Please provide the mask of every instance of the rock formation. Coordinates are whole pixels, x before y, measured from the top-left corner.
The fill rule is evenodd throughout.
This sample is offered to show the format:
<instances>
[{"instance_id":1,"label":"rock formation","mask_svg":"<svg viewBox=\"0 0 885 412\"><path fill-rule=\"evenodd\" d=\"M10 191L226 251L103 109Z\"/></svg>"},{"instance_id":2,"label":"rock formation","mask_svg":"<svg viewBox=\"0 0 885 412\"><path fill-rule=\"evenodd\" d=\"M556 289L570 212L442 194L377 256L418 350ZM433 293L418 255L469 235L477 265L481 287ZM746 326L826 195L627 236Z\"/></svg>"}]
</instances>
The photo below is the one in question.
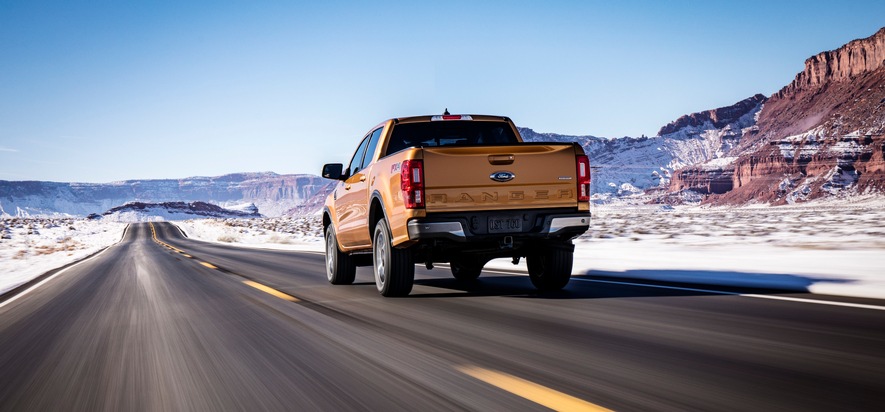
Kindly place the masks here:
<instances>
[{"instance_id":1,"label":"rock formation","mask_svg":"<svg viewBox=\"0 0 885 412\"><path fill-rule=\"evenodd\" d=\"M104 217L114 220L131 221L146 221L163 219L168 220L181 220L199 218L257 218L262 217L257 208L250 211L243 211L227 209L209 203L196 201L188 203L182 202L167 202L157 203L131 202L111 209L103 213Z\"/></svg>"},{"instance_id":2,"label":"rock formation","mask_svg":"<svg viewBox=\"0 0 885 412\"><path fill-rule=\"evenodd\" d=\"M687 127L696 127L705 125L709 122L716 128L722 128L729 124L736 122L743 116L756 108L759 104L763 103L767 100L765 96L761 94L757 94L733 105L712 110L685 115L663 127L658 131L658 136L669 135Z\"/></svg>"},{"instance_id":3,"label":"rock formation","mask_svg":"<svg viewBox=\"0 0 885 412\"><path fill-rule=\"evenodd\" d=\"M871 37L853 41L836 50L821 53L806 60L804 70L789 84L766 101L755 126L745 131L739 144L732 153L737 156L730 164L696 165L676 171L670 185L671 192L688 190L711 195L704 201L716 204L732 204L752 201L778 204L802 201L827 196L882 191L885 186L885 172L883 168L883 149L885 145L885 27Z\"/></svg>"},{"instance_id":4,"label":"rock formation","mask_svg":"<svg viewBox=\"0 0 885 412\"><path fill-rule=\"evenodd\" d=\"M213 203L224 207L253 202L266 216L278 216L326 191L332 181L311 175L281 175L274 173L237 173L213 177L194 177L181 179L135 180L107 183L64 183L31 181L27 182L0 181L0 214L19 215L62 214L86 216L91 213L101 213L115 206L134 201L157 203L181 201L188 202L198 201Z\"/></svg>"},{"instance_id":5,"label":"rock formation","mask_svg":"<svg viewBox=\"0 0 885 412\"><path fill-rule=\"evenodd\" d=\"M885 28L881 28L877 33L870 37L852 41L836 50L823 52L806 60L805 69L796 76L792 83L774 95L778 98L785 98L795 93L816 88L829 83L850 80L858 76L875 71L885 65Z\"/></svg>"}]
</instances>

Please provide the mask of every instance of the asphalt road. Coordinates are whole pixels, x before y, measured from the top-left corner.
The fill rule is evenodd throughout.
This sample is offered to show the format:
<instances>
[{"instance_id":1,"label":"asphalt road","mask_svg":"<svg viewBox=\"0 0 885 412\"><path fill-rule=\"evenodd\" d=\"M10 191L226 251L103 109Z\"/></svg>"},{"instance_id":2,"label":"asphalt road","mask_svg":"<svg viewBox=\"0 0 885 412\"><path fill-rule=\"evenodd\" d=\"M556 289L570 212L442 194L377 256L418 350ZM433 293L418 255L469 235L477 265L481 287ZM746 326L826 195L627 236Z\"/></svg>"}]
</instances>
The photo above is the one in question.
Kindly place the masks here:
<instances>
[{"instance_id":1,"label":"asphalt road","mask_svg":"<svg viewBox=\"0 0 885 412\"><path fill-rule=\"evenodd\" d=\"M755 290L758 297L623 284L579 276L562 292L538 295L525 275L486 271L476 284L458 284L444 268L417 271L416 285L410 297L390 299L378 295L369 268L359 268L354 286L332 286L325 281L322 255L240 248L188 240L170 223L155 223L156 241L149 224L131 225L121 242L0 306L0 411L55 410L73 411L368 410L477 410L496 411L557 409L670 410L675 411L880 410L885 403L885 310L885 302ZM862 303L872 307L855 307L765 298L791 297L818 301Z\"/></svg>"}]
</instances>

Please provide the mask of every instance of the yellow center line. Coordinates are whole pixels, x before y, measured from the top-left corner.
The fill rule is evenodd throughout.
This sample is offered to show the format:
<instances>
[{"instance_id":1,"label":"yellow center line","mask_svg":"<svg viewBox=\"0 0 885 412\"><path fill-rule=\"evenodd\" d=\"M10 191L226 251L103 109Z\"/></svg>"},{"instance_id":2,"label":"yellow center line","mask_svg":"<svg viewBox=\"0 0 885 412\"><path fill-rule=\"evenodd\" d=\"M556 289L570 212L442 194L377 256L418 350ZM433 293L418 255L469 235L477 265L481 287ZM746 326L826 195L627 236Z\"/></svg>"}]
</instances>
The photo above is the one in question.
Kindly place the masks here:
<instances>
[{"instance_id":1,"label":"yellow center line","mask_svg":"<svg viewBox=\"0 0 885 412\"><path fill-rule=\"evenodd\" d=\"M472 366L457 367L459 371L477 379L551 409L559 411L610 411L610 410L574 397L534 383L514 376L503 373Z\"/></svg>"},{"instance_id":2,"label":"yellow center line","mask_svg":"<svg viewBox=\"0 0 885 412\"><path fill-rule=\"evenodd\" d=\"M243 283L257 289L282 299L293 302L298 302L299 299L269 287L253 281L245 280Z\"/></svg>"},{"instance_id":3,"label":"yellow center line","mask_svg":"<svg viewBox=\"0 0 885 412\"><path fill-rule=\"evenodd\" d=\"M184 251L158 239L156 233L153 223L149 223L151 230L153 234L153 238L156 243L169 249L181 254L185 257L190 258L194 258L192 256L184 252ZM200 262L202 265L212 269L217 269L217 267L209 263L205 262Z\"/></svg>"},{"instance_id":4,"label":"yellow center line","mask_svg":"<svg viewBox=\"0 0 885 412\"><path fill-rule=\"evenodd\" d=\"M242 282L247 285L282 299L293 302L299 302L299 299L272 288L253 281L246 280ZM154 241L161 245L181 254L185 257L190 258L194 257L188 254L183 251L162 241L157 238L156 232L153 224L149 222L153 236ZM207 262L200 261L199 263L204 266L211 269L217 269L219 268Z\"/></svg>"}]
</instances>

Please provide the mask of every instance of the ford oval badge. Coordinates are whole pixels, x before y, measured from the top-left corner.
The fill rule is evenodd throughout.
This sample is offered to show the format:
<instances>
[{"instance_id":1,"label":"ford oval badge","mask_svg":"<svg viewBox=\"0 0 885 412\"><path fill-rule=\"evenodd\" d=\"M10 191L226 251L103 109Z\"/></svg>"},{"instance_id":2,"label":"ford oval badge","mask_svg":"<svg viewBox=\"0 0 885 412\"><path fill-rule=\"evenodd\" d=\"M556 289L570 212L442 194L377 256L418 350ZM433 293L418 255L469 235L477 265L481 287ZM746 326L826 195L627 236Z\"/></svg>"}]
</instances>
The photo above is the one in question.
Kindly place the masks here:
<instances>
[{"instance_id":1,"label":"ford oval badge","mask_svg":"<svg viewBox=\"0 0 885 412\"><path fill-rule=\"evenodd\" d=\"M491 174L489 179L499 182L506 182L511 180L515 178L515 176L512 172L504 171L499 171Z\"/></svg>"}]
</instances>

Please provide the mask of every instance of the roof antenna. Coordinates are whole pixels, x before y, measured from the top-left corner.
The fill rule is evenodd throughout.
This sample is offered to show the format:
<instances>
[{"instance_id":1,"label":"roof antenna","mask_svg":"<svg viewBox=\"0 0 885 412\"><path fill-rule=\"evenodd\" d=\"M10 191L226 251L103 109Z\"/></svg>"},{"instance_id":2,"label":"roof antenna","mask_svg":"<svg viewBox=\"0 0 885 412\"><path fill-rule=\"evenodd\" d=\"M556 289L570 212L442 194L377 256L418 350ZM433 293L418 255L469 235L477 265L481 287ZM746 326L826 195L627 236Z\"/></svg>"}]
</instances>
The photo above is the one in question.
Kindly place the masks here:
<instances>
[{"instance_id":1,"label":"roof antenna","mask_svg":"<svg viewBox=\"0 0 885 412\"><path fill-rule=\"evenodd\" d=\"M447 108L446 108L443 114L445 116L450 115L450 114Z\"/></svg>"}]
</instances>

